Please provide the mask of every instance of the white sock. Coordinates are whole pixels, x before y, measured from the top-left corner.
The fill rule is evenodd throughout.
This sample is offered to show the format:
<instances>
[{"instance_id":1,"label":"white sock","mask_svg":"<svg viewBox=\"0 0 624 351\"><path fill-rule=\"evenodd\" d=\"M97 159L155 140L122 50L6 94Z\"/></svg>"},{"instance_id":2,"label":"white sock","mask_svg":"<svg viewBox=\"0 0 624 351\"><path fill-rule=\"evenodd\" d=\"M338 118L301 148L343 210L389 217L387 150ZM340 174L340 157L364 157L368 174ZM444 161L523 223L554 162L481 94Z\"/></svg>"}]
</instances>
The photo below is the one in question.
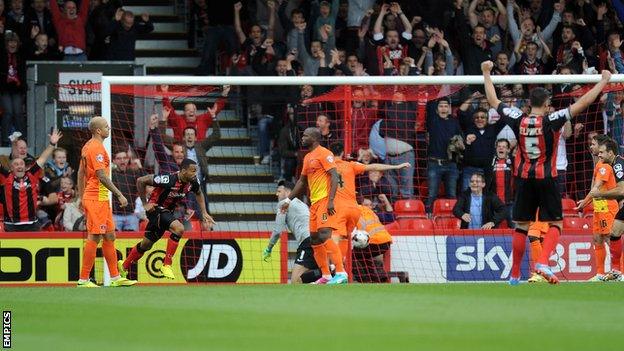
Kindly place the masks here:
<instances>
[{"instance_id":1,"label":"white sock","mask_svg":"<svg viewBox=\"0 0 624 351\"><path fill-rule=\"evenodd\" d=\"M323 275L322 277L329 280L333 277L330 275Z\"/></svg>"},{"instance_id":2,"label":"white sock","mask_svg":"<svg viewBox=\"0 0 624 351\"><path fill-rule=\"evenodd\" d=\"M89 280L88 279L86 280L80 279L79 278L78 283L85 283Z\"/></svg>"},{"instance_id":3,"label":"white sock","mask_svg":"<svg viewBox=\"0 0 624 351\"><path fill-rule=\"evenodd\" d=\"M118 276L112 277L111 278L112 281L116 281L116 280L120 279L120 275L116 275Z\"/></svg>"}]
</instances>

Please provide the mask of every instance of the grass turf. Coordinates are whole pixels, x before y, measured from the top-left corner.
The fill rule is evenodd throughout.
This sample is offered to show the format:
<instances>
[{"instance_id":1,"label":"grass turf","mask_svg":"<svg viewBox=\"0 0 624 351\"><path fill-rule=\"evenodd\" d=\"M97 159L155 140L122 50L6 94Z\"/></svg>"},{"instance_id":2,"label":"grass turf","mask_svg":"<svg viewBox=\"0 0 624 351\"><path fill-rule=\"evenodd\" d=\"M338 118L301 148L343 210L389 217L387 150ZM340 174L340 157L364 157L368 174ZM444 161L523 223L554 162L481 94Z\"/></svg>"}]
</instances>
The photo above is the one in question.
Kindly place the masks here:
<instances>
[{"instance_id":1,"label":"grass turf","mask_svg":"<svg viewBox=\"0 0 624 351\"><path fill-rule=\"evenodd\" d=\"M624 314L624 306L621 302L622 284L595 284L526 285L511 288L505 284L350 285L346 286L228 285L177 286L87 289L67 288L0 288L0 308L13 312L12 329L13 350L24 350L316 350L456 350L460 349L505 350L561 350L620 349L622 330L621 318Z\"/></svg>"}]
</instances>

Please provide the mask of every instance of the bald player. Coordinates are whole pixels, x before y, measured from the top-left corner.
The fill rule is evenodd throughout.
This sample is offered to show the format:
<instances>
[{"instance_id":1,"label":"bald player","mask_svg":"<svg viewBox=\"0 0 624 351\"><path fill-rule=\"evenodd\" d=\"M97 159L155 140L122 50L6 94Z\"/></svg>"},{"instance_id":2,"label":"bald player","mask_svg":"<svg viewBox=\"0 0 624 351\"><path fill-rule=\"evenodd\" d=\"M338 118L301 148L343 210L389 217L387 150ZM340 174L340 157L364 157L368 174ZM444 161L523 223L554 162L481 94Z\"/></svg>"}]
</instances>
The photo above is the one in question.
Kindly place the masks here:
<instances>
[{"instance_id":1,"label":"bald player","mask_svg":"<svg viewBox=\"0 0 624 351\"><path fill-rule=\"evenodd\" d=\"M338 228L332 232L332 239L338 243L344 258L348 255L349 235L357 225L361 215L356 198L356 186L355 182L356 176L368 171L383 171L403 169L411 167L410 163L403 163L398 165L376 164L370 164L366 165L358 162L348 161L343 161L344 151L344 146L342 142L335 142L330 145L330 151L334 154L339 180L336 197L338 212Z\"/></svg>"},{"instance_id":2,"label":"bald player","mask_svg":"<svg viewBox=\"0 0 624 351\"><path fill-rule=\"evenodd\" d=\"M110 192L112 192L118 200L121 207L128 206L128 201L114 184L109 176L110 172L110 159L103 145L103 140L110 136L110 128L107 121L101 117L93 117L89 123L89 129L93 136L82 148L80 165L78 172L78 197L85 212L87 233L88 234L83 253L83 263L77 287L99 287L88 279L94 262L98 245L103 236L102 250L111 276L111 286L116 287L135 285L137 281L124 278L120 276L117 266L117 255L114 243L115 237L115 227L112 215L112 209L110 205Z\"/></svg>"},{"instance_id":3,"label":"bald player","mask_svg":"<svg viewBox=\"0 0 624 351\"><path fill-rule=\"evenodd\" d=\"M304 132L301 140L302 146L308 148L309 152L304 159L301 175L294 188L281 204L281 209L284 213L288 210L291 200L301 195L306 187L309 188L311 206L310 211L310 221L309 225L311 242L315 260L323 276L313 283L318 284L343 284L348 282L348 276L344 269L342 257L339 247L333 240L329 240L332 235L332 231L338 229L338 218L334 204L339 179L334 160L334 155L327 149L320 145L321 133L318 128L307 128ZM329 257L336 267L336 274L332 278L329 266Z\"/></svg>"}]
</instances>

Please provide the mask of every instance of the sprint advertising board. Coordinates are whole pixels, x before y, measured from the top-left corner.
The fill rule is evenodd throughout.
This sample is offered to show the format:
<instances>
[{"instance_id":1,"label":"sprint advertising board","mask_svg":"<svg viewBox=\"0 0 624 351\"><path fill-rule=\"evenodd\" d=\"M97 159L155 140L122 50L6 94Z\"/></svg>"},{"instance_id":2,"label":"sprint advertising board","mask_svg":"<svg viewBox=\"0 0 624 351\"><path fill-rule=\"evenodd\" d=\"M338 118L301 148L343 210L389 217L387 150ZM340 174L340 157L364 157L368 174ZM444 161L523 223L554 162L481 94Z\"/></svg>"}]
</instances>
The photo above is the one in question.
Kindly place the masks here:
<instances>
[{"instance_id":1,"label":"sprint advertising board","mask_svg":"<svg viewBox=\"0 0 624 351\"><path fill-rule=\"evenodd\" d=\"M511 236L502 231L500 235L442 235L428 236L394 235L391 250L391 272L408 272L410 282L417 283L488 281L508 281L511 268ZM550 265L559 278L565 280L587 280L595 275L595 263L593 254L591 234L570 234L562 235L554 253L550 258ZM527 239L527 246L521 267L522 279L526 279L530 276L529 263L530 250Z\"/></svg>"},{"instance_id":2,"label":"sprint advertising board","mask_svg":"<svg viewBox=\"0 0 624 351\"><path fill-rule=\"evenodd\" d=\"M192 282L207 283L218 282L241 283L280 283L283 279L283 271L280 256L280 242L275 246L271 261L265 263L260 256L266 244L266 238L255 238L249 237L237 238L234 233L231 238L217 239L181 239L176 253L173 259L173 267L176 280L172 281L164 278L160 270L165 254L167 240L160 240L130 269L130 277L138 279L140 283L182 283ZM81 267L82 250L84 243L83 238L53 238L47 239L17 238L13 239L3 236L0 242L0 284L62 284L73 283L78 280ZM140 239L140 235L135 238L123 238L115 240L118 256L125 257ZM101 249L98 249L94 275L98 281L102 281L103 263Z\"/></svg>"}]
</instances>

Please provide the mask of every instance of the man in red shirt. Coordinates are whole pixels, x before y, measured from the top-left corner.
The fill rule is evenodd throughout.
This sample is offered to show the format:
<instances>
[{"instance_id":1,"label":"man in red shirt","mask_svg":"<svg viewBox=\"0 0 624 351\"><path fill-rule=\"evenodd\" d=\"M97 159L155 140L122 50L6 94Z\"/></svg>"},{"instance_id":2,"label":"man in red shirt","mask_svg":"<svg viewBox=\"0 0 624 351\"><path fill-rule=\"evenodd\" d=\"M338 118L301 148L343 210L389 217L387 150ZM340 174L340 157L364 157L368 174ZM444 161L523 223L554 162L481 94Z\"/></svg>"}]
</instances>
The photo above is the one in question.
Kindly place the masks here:
<instances>
[{"instance_id":1,"label":"man in red shirt","mask_svg":"<svg viewBox=\"0 0 624 351\"><path fill-rule=\"evenodd\" d=\"M62 14L56 1L50 1L50 7L53 23L58 33L59 47L62 47L65 54L64 61L87 61L86 50L86 31L85 26L88 18L89 0L82 0L80 10L78 13L76 4L73 0L65 1Z\"/></svg>"},{"instance_id":2,"label":"man in red shirt","mask_svg":"<svg viewBox=\"0 0 624 351\"><path fill-rule=\"evenodd\" d=\"M224 107L230 89L230 85L224 85L222 90L221 97L217 99L212 108L208 108L205 114L197 115L197 108L195 104L190 102L185 104L184 109L184 115L178 115L175 110L168 96L163 96L163 116L167 121L169 126L173 129L175 140L184 140L184 130L189 127L193 127L196 131L197 141L203 140L206 136L206 132L211 125L213 120ZM162 92L166 95L169 90L168 85L161 85Z\"/></svg>"}]
</instances>

